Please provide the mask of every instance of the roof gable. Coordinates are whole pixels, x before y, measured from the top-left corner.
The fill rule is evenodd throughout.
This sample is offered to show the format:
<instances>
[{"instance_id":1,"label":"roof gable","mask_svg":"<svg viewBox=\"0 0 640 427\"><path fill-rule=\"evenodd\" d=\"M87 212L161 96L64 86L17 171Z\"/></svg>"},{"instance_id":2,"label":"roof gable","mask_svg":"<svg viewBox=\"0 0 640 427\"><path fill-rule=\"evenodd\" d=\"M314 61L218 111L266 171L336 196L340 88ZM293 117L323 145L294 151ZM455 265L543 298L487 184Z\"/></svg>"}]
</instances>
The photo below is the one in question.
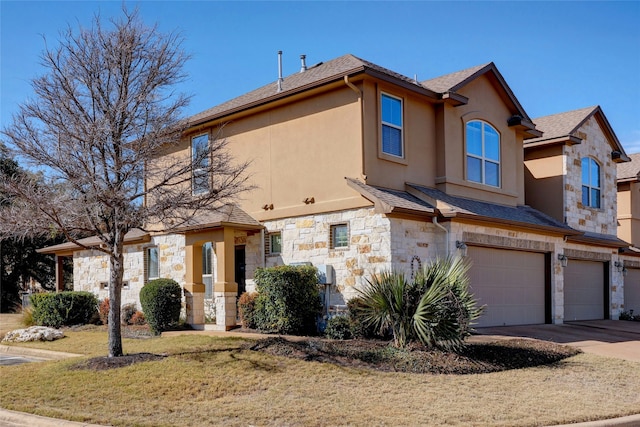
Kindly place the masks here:
<instances>
[{"instance_id":1,"label":"roof gable","mask_svg":"<svg viewBox=\"0 0 640 427\"><path fill-rule=\"evenodd\" d=\"M619 161L628 163L629 159L600 106L596 105L580 109L541 117L533 120L539 130L543 132L543 136L525 141L525 148L529 145L543 145L562 142L577 143L581 142L578 132L580 129L590 118L595 117L609 143L614 151L620 152Z\"/></svg>"},{"instance_id":2,"label":"roof gable","mask_svg":"<svg viewBox=\"0 0 640 427\"><path fill-rule=\"evenodd\" d=\"M630 162L621 163L617 164L617 181L629 181L640 180L640 153L635 153L628 156L630 158Z\"/></svg>"}]
</instances>

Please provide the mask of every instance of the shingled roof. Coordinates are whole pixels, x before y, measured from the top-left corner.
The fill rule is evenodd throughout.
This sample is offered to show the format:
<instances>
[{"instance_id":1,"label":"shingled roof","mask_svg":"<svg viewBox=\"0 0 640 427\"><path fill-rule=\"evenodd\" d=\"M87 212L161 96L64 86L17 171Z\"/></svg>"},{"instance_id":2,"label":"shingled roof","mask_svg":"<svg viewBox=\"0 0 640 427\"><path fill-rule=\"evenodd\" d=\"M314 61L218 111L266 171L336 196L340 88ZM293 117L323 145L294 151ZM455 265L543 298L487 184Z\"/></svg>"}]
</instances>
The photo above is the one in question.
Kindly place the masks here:
<instances>
[{"instance_id":1,"label":"shingled roof","mask_svg":"<svg viewBox=\"0 0 640 427\"><path fill-rule=\"evenodd\" d=\"M443 216L451 218L464 218L496 222L529 228L542 229L566 235L578 235L582 233L529 206L508 206L453 196L447 194L439 190L414 184L406 184L412 194L417 195L423 200L435 206Z\"/></svg>"},{"instance_id":2,"label":"shingled roof","mask_svg":"<svg viewBox=\"0 0 640 427\"><path fill-rule=\"evenodd\" d=\"M536 125L537 129L543 132L543 136L536 138L529 139L524 142L525 147L535 145L535 146L568 141L571 143L580 143L581 139L577 133L584 123L592 117L596 116L602 128L603 132L607 137L612 147L612 150L620 152L619 161L625 162L630 161L623 148L600 106L596 105L571 111L540 117L532 120Z\"/></svg>"},{"instance_id":3,"label":"shingled roof","mask_svg":"<svg viewBox=\"0 0 640 427\"><path fill-rule=\"evenodd\" d=\"M310 66L306 71L297 73L284 77L281 86L282 90L278 91L277 80L271 83L197 114L188 119L191 125L195 125L242 110L270 102L324 84L343 79L344 77L366 72L382 78L391 79L396 83L420 92L437 100L438 95L434 92L417 83L413 79L352 55L348 54L329 61Z\"/></svg>"},{"instance_id":4,"label":"shingled roof","mask_svg":"<svg viewBox=\"0 0 640 427\"><path fill-rule=\"evenodd\" d=\"M433 216L435 212L435 207L404 191L389 189L365 184L359 180L351 178L345 178L349 186L357 191L364 197L372 202L378 211L386 214L393 213L397 214L402 213L402 214L425 215Z\"/></svg>"},{"instance_id":5,"label":"shingled roof","mask_svg":"<svg viewBox=\"0 0 640 427\"><path fill-rule=\"evenodd\" d=\"M635 154L631 154L627 157L632 161L624 163L617 163L617 181L627 181L640 180L640 152Z\"/></svg>"}]
</instances>

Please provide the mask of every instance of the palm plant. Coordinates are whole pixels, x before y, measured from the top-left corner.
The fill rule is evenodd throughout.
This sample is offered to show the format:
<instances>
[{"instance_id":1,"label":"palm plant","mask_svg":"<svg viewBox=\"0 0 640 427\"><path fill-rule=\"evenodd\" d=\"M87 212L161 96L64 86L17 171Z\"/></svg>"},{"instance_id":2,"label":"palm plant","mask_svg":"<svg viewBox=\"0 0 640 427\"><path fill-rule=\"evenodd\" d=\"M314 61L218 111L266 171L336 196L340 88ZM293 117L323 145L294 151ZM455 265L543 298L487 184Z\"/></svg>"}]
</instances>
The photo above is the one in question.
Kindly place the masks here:
<instances>
[{"instance_id":1,"label":"palm plant","mask_svg":"<svg viewBox=\"0 0 640 427\"><path fill-rule=\"evenodd\" d=\"M411 341L417 340L428 346L452 350L460 349L464 344L464 340L472 331L472 323L482 313L482 308L478 308L472 294L468 290L469 280L467 274L470 265L457 256L456 258L436 259L425 266L420 274L412 281L407 281L403 273L390 271L374 275L368 282L369 286L360 292L361 304L360 315L364 323L375 328L381 334L388 330L392 332L395 346L404 347Z\"/></svg>"}]
</instances>

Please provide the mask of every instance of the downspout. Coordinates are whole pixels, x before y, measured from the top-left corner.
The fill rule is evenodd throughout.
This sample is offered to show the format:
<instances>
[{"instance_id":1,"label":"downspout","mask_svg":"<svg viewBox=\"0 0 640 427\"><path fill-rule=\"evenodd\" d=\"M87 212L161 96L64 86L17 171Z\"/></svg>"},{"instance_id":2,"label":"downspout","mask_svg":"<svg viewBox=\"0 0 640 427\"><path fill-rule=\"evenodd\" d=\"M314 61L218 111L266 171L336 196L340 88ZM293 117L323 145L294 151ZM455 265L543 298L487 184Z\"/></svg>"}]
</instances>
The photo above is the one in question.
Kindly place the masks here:
<instances>
[{"instance_id":1,"label":"downspout","mask_svg":"<svg viewBox=\"0 0 640 427\"><path fill-rule=\"evenodd\" d=\"M359 101L360 106L360 110L361 138L361 174L362 178L366 181L365 165L365 159L364 136L364 113L363 94L358 87L349 81L349 77L345 74L344 79L345 84L350 88L357 94Z\"/></svg>"},{"instance_id":2,"label":"downspout","mask_svg":"<svg viewBox=\"0 0 640 427\"><path fill-rule=\"evenodd\" d=\"M448 230L442 225L438 223L438 221L437 216L433 216L435 217L432 217L432 223L437 227L444 231L446 235L446 254L447 258L450 255L449 250L449 230Z\"/></svg>"}]
</instances>

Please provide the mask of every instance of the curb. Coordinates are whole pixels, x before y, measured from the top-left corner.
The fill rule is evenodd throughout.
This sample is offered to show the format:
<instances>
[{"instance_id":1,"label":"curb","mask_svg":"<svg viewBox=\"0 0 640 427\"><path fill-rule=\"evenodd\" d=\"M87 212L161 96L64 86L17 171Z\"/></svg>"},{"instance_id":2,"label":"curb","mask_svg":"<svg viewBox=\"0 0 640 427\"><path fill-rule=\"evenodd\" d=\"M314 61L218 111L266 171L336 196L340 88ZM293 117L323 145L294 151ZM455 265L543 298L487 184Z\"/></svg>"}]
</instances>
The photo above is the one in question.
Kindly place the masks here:
<instances>
[{"instance_id":1,"label":"curb","mask_svg":"<svg viewBox=\"0 0 640 427\"><path fill-rule=\"evenodd\" d=\"M69 421L51 418L14 411L0 408L0 426L7 427L105 427L100 425Z\"/></svg>"},{"instance_id":2,"label":"curb","mask_svg":"<svg viewBox=\"0 0 640 427\"><path fill-rule=\"evenodd\" d=\"M558 425L549 427L614 427L636 427L640 425L640 414L604 420L594 421L579 423Z\"/></svg>"},{"instance_id":3,"label":"curb","mask_svg":"<svg viewBox=\"0 0 640 427\"><path fill-rule=\"evenodd\" d=\"M0 353L21 356L26 356L39 358L51 360L59 360L76 357L83 357L84 355L80 354L61 352L39 349L24 347L16 346L0 345Z\"/></svg>"}]
</instances>

